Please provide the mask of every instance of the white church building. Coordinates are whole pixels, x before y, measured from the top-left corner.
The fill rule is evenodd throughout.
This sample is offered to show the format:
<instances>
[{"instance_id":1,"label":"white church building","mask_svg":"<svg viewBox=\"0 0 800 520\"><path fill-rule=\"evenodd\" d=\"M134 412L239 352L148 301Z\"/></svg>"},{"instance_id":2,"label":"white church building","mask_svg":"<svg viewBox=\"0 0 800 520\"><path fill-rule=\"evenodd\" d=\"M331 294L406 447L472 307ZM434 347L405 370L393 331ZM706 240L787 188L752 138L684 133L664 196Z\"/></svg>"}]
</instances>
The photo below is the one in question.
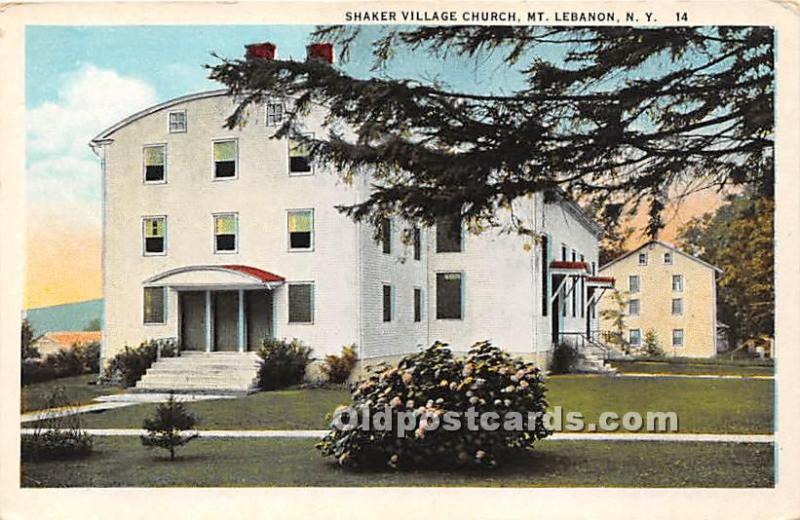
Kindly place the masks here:
<instances>
[{"instance_id":1,"label":"white church building","mask_svg":"<svg viewBox=\"0 0 800 520\"><path fill-rule=\"evenodd\" d=\"M431 228L416 229L397 219L385 220L377 242L372 226L353 222L334 207L363 201L369 193L369 179L361 177L348 184L323 164L311 164L303 148L288 139L272 139L286 108L279 98L252 109L245 125L230 131L222 126L236 104L223 90L186 95L136 113L100 133L90 144L102 161L103 195L103 266L104 322L102 360L107 361L122 349L148 339L177 338L183 351L246 353L258 349L264 337L297 338L312 347L318 360L355 342L361 361L395 358L440 340L449 343L455 352L463 351L476 341L487 339L513 353L546 364L554 342L568 335L584 335L598 327L594 303L610 280L596 276L600 228L568 199L546 202L541 194L516 202L515 213L543 238L528 248L523 237L489 230L477 236L467 232L459 221L442 222ZM321 108L303 120L306 131L323 133ZM401 240L407 229L412 240Z\"/></svg>"}]
</instances>

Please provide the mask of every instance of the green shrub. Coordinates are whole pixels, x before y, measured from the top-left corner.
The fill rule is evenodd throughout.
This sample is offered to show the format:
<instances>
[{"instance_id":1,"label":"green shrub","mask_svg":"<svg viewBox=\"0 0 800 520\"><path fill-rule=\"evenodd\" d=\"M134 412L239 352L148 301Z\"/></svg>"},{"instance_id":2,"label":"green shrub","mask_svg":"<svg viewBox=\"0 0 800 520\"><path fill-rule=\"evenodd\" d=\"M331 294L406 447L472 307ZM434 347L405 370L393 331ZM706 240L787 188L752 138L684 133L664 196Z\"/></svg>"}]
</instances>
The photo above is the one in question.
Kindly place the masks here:
<instances>
[{"instance_id":1,"label":"green shrub","mask_svg":"<svg viewBox=\"0 0 800 520\"><path fill-rule=\"evenodd\" d=\"M69 377L79 375L83 373L83 364L74 346L66 349L61 349L45 357L43 363L53 367L56 378Z\"/></svg>"},{"instance_id":2,"label":"green shrub","mask_svg":"<svg viewBox=\"0 0 800 520\"><path fill-rule=\"evenodd\" d=\"M144 419L143 427L148 433L140 437L143 445L152 448L161 448L169 451L171 460L175 460L175 450L198 437L197 432L186 433L187 430L193 430L197 422L197 417L186 410L184 404L174 399L174 394L170 393L168 401L157 406L154 412L154 416Z\"/></svg>"},{"instance_id":3,"label":"green shrub","mask_svg":"<svg viewBox=\"0 0 800 520\"><path fill-rule=\"evenodd\" d=\"M341 355L326 355L325 360L325 365L320 369L326 374L328 382L334 384L343 384L347 382L353 370L357 364L358 360L355 343L352 345L343 347Z\"/></svg>"},{"instance_id":4,"label":"green shrub","mask_svg":"<svg viewBox=\"0 0 800 520\"><path fill-rule=\"evenodd\" d=\"M262 345L258 351L258 355L261 359L258 375L259 386L263 390L274 390L300 384L304 381L306 367L310 363L312 349L295 338L290 342L274 338L265 338Z\"/></svg>"},{"instance_id":5,"label":"green shrub","mask_svg":"<svg viewBox=\"0 0 800 520\"><path fill-rule=\"evenodd\" d=\"M650 358L661 358L665 357L665 353L661 347L656 331L653 329L648 329L645 334L642 347L639 355Z\"/></svg>"},{"instance_id":6,"label":"green shrub","mask_svg":"<svg viewBox=\"0 0 800 520\"><path fill-rule=\"evenodd\" d=\"M66 349L61 349L47 356L43 359L26 359L21 362L21 379L23 385L51 380L59 378L75 376L87 373L99 373L100 342L93 342L88 344L75 344Z\"/></svg>"},{"instance_id":7,"label":"green shrub","mask_svg":"<svg viewBox=\"0 0 800 520\"><path fill-rule=\"evenodd\" d=\"M31 434L25 434L21 436L21 459L27 461L48 460L57 460L84 457L91 454L93 446L93 438L81 428L80 417L77 413L69 413L62 415L53 412L45 413L44 418L36 423L35 431ZM70 412L75 406L67 396L63 387L57 387L50 394L47 399L45 408Z\"/></svg>"},{"instance_id":8,"label":"green shrub","mask_svg":"<svg viewBox=\"0 0 800 520\"><path fill-rule=\"evenodd\" d=\"M573 372L578 359L578 353L575 347L566 343L559 343L555 345L550 366L550 373L555 374L565 374Z\"/></svg>"},{"instance_id":9,"label":"green shrub","mask_svg":"<svg viewBox=\"0 0 800 520\"><path fill-rule=\"evenodd\" d=\"M104 372L104 379L109 382L118 383L125 387L133 387L156 360L160 346L162 357L175 357L179 351L179 344L173 339L156 339L143 342L135 348L127 346L109 361Z\"/></svg>"},{"instance_id":10,"label":"green shrub","mask_svg":"<svg viewBox=\"0 0 800 520\"><path fill-rule=\"evenodd\" d=\"M21 365L21 383L23 386L29 384L43 382L52 380L56 378L56 373L52 365L46 365L38 359L25 359Z\"/></svg>"},{"instance_id":11,"label":"green shrub","mask_svg":"<svg viewBox=\"0 0 800 520\"><path fill-rule=\"evenodd\" d=\"M100 365L100 358L101 344L98 342L91 342L87 344L81 344L73 346L73 348L83 367L83 373L99 373Z\"/></svg>"},{"instance_id":12,"label":"green shrub","mask_svg":"<svg viewBox=\"0 0 800 520\"><path fill-rule=\"evenodd\" d=\"M532 364L511 356L487 342L477 343L471 347L465 359L455 359L447 345L438 342L422 352L404 357L396 367L385 367L354 386L351 405L347 408L340 407L335 413L341 417L346 415L350 428L339 428L335 421L330 431L317 446L323 456L332 457L342 466L349 468L371 468L390 467L398 469L433 468L493 467L533 448L534 442L550 434L539 419L532 430L527 429L527 414L543 414L546 409L545 390L540 370ZM471 410L475 412L496 412L502 425L513 413L525 416L525 429L468 429L463 418ZM461 428L425 429L426 415L445 416L451 413L461 416ZM375 423L365 419L366 414L373 418L379 413L388 415L392 427L384 430L375 428ZM400 412L414 420L410 434L401 435L399 430Z\"/></svg>"}]
</instances>

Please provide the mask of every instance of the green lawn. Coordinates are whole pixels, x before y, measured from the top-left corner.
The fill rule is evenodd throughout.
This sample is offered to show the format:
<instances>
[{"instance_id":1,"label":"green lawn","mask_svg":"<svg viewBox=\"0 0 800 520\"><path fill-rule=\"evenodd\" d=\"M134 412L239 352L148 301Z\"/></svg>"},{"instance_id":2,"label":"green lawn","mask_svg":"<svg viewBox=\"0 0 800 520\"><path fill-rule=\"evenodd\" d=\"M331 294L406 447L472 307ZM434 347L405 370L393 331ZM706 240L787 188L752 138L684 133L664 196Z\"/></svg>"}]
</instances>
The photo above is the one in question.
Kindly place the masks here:
<instances>
[{"instance_id":1,"label":"green lawn","mask_svg":"<svg viewBox=\"0 0 800 520\"><path fill-rule=\"evenodd\" d=\"M610 363L622 373L648 373L671 374L700 375L721 375L744 376L774 376L774 368L767 366L741 366L726 364L660 362L645 361L611 361Z\"/></svg>"},{"instance_id":2,"label":"green lawn","mask_svg":"<svg viewBox=\"0 0 800 520\"><path fill-rule=\"evenodd\" d=\"M28 385L21 387L21 411L26 412L45 408L48 398L55 388L63 387L67 395L74 404L86 404L92 402L92 399L98 396L122 392L121 388L89 384L97 380L97 374L86 374L79 376L63 378Z\"/></svg>"},{"instance_id":3,"label":"green lawn","mask_svg":"<svg viewBox=\"0 0 800 520\"><path fill-rule=\"evenodd\" d=\"M677 412L680 431L700 433L773 433L773 380L720 380L664 378L611 378L599 376L553 376L547 380L548 400L552 407L561 406L564 411L581 411L588 422L594 422L602 411L613 411L621 415L629 411ZM203 429L324 429L327 425L326 414L332 412L337 405L349 403L349 393L341 388L263 392L232 400L203 401L186 405L201 418L199 427ZM85 428L140 428L144 418L153 412L155 405L146 404L82 415Z\"/></svg>"},{"instance_id":4,"label":"green lawn","mask_svg":"<svg viewBox=\"0 0 800 520\"><path fill-rule=\"evenodd\" d=\"M727 444L714 443L542 441L535 452L495 471L446 472L440 471L402 473L391 471L357 473L343 470L322 458L309 440L267 439L202 439L194 441L182 450L178 461L170 462L161 455L143 448L137 438L104 438L95 439L96 453L82 461L23 463L21 477L23 487L273 486L465 486L576 487L773 487L773 446L768 444Z\"/></svg>"}]
</instances>

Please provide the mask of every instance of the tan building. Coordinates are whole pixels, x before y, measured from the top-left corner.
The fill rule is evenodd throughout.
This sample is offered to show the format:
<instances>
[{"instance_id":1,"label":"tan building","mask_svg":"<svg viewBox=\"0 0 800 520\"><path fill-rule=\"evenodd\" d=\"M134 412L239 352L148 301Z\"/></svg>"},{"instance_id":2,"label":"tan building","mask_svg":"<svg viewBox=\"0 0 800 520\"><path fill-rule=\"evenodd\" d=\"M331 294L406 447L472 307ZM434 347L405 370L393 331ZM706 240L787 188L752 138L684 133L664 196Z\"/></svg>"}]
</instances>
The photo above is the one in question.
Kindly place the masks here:
<instances>
[{"instance_id":1,"label":"tan building","mask_svg":"<svg viewBox=\"0 0 800 520\"><path fill-rule=\"evenodd\" d=\"M642 346L648 329L655 331L660 347L668 356L709 357L716 355L717 322L716 317L716 280L721 270L666 243L653 240L601 267L600 275L615 278L617 288L624 296L626 301L624 338L635 351ZM600 304L601 311L615 307L610 290L604 296ZM609 320L601 318L601 326L604 331L613 330Z\"/></svg>"},{"instance_id":2,"label":"tan building","mask_svg":"<svg viewBox=\"0 0 800 520\"><path fill-rule=\"evenodd\" d=\"M55 331L53 332L48 332L39 337L33 342L33 346L37 349L42 357L55 353L60 350L64 350L68 349L74 345L86 345L95 342L101 342L101 331Z\"/></svg>"}]
</instances>

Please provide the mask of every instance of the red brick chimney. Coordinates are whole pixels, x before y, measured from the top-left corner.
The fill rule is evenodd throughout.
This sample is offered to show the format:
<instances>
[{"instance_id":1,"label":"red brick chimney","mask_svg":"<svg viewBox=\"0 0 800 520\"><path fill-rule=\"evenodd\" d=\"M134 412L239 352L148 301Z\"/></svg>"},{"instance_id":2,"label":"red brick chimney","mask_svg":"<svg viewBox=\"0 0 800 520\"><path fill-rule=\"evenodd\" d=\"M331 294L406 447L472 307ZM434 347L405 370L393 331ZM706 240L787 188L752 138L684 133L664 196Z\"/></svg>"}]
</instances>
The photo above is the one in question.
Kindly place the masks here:
<instances>
[{"instance_id":1,"label":"red brick chimney","mask_svg":"<svg viewBox=\"0 0 800 520\"><path fill-rule=\"evenodd\" d=\"M259 43L245 45L246 53L245 57L248 59L258 58L271 60L275 58L276 50L276 45L270 42L265 42Z\"/></svg>"},{"instance_id":2,"label":"red brick chimney","mask_svg":"<svg viewBox=\"0 0 800 520\"><path fill-rule=\"evenodd\" d=\"M307 45L307 60L320 60L332 65L334 62L334 54L333 45L329 43L319 43L315 44Z\"/></svg>"}]
</instances>

